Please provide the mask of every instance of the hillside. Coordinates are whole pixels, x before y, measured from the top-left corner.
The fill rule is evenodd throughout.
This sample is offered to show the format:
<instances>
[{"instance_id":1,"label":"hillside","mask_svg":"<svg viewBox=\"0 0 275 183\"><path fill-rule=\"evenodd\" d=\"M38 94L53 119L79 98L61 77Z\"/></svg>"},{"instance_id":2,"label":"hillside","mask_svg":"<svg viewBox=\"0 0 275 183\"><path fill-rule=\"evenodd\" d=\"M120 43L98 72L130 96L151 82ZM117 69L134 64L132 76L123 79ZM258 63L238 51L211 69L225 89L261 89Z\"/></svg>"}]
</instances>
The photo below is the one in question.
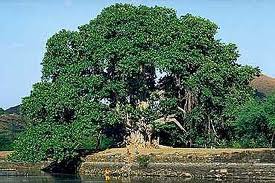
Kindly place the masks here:
<instances>
[{"instance_id":1,"label":"hillside","mask_svg":"<svg viewBox=\"0 0 275 183\"><path fill-rule=\"evenodd\" d=\"M13 114L18 114L19 116L20 110L20 105L16 105L18 106L11 107L5 110L6 113Z\"/></svg>"},{"instance_id":2,"label":"hillside","mask_svg":"<svg viewBox=\"0 0 275 183\"><path fill-rule=\"evenodd\" d=\"M258 92L265 95L268 95L274 92L275 92L275 78L270 77L265 75L261 75L261 76L254 79L251 83L252 86L256 89L257 89Z\"/></svg>"},{"instance_id":3,"label":"hillside","mask_svg":"<svg viewBox=\"0 0 275 183\"><path fill-rule=\"evenodd\" d=\"M22 120L19 115L13 114L2 114L4 115L0 115L0 150L11 150L11 147L12 143L17 136L19 132L21 132L24 128L24 126Z\"/></svg>"}]
</instances>

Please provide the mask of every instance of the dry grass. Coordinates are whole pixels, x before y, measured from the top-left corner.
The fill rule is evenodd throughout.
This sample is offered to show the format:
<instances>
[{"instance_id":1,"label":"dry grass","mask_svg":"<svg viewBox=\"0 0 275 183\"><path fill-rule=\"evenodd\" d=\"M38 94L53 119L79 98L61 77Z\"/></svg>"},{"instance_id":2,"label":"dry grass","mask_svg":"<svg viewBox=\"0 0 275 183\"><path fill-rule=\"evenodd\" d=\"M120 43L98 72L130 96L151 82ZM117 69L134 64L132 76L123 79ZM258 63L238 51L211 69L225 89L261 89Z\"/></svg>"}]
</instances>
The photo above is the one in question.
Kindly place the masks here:
<instances>
[{"instance_id":1,"label":"dry grass","mask_svg":"<svg viewBox=\"0 0 275 183\"><path fill-rule=\"evenodd\" d=\"M217 148L219 149L199 148L169 148L151 149L145 148L141 149L139 148L138 150L140 154L159 154L168 155L172 154L185 155L193 154L194 155L200 156L220 154L227 153L236 153L245 152L249 151L258 152L266 150L271 150L270 148L266 148L248 149L237 149L227 148L223 149ZM103 155L122 154L126 154L127 152L127 148L112 148L114 149L109 149L98 153L98 155ZM131 149L130 148L130 152L135 150Z\"/></svg>"},{"instance_id":2,"label":"dry grass","mask_svg":"<svg viewBox=\"0 0 275 183\"><path fill-rule=\"evenodd\" d=\"M110 149L91 155L87 156L85 159L86 162L126 162L130 160L134 161L138 156L143 155L150 155L152 162L172 162L185 163L198 162L202 163L218 161L216 162L246 162L247 160L251 160L259 159L265 162L271 161L270 158L273 159L275 156L275 149L266 148L248 149L218 149L196 148L161 148L157 149L143 148L113 148L115 149Z\"/></svg>"}]
</instances>

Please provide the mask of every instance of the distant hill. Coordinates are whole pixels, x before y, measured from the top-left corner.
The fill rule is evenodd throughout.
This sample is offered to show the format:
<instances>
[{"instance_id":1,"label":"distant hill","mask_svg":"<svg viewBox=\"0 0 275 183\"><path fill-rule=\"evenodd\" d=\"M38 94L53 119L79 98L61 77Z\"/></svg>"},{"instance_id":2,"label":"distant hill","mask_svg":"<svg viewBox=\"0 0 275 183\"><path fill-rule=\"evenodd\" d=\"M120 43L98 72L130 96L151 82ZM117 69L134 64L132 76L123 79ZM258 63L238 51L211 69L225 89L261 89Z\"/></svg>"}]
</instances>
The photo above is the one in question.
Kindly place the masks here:
<instances>
[{"instance_id":1,"label":"distant hill","mask_svg":"<svg viewBox=\"0 0 275 183\"><path fill-rule=\"evenodd\" d=\"M20 105L16 105L18 106L11 107L5 110L6 113L13 114L18 114L19 116L20 112Z\"/></svg>"},{"instance_id":2,"label":"distant hill","mask_svg":"<svg viewBox=\"0 0 275 183\"><path fill-rule=\"evenodd\" d=\"M24 124L20 116L16 114L3 114L1 115L0 116L0 150L12 150L12 143L19 133L23 130L24 130Z\"/></svg>"},{"instance_id":3,"label":"distant hill","mask_svg":"<svg viewBox=\"0 0 275 183\"><path fill-rule=\"evenodd\" d=\"M265 95L269 95L274 92L275 92L275 78L270 77L265 75L260 75L260 76L254 79L251 83L252 86L256 89L257 89L258 92Z\"/></svg>"},{"instance_id":4,"label":"distant hill","mask_svg":"<svg viewBox=\"0 0 275 183\"><path fill-rule=\"evenodd\" d=\"M0 115L1 115L6 113L4 109L2 108L0 108Z\"/></svg>"}]
</instances>

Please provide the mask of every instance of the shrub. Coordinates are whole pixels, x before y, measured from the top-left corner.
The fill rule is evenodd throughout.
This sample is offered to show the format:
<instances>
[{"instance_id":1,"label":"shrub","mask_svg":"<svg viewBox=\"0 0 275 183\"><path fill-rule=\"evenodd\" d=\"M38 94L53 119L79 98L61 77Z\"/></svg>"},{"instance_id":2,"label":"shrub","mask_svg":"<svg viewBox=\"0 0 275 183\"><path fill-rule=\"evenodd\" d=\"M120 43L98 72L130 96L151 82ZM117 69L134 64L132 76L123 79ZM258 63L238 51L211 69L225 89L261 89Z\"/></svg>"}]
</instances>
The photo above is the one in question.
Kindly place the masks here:
<instances>
[{"instance_id":1,"label":"shrub","mask_svg":"<svg viewBox=\"0 0 275 183\"><path fill-rule=\"evenodd\" d=\"M151 159L150 155L140 155L137 157L137 161L139 165L139 167L144 168L148 167L148 163L149 164Z\"/></svg>"}]
</instances>

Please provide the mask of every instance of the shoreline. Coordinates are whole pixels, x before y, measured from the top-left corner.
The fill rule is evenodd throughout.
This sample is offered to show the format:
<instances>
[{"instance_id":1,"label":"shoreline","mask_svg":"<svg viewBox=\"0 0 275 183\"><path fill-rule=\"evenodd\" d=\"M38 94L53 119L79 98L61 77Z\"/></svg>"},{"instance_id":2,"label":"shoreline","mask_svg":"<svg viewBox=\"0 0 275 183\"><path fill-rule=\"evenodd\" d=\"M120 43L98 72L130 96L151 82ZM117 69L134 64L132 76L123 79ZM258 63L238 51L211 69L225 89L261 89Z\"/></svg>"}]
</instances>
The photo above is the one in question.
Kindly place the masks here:
<instances>
[{"instance_id":1,"label":"shoreline","mask_svg":"<svg viewBox=\"0 0 275 183\"><path fill-rule=\"evenodd\" d=\"M136 176L147 177L153 177L157 176L164 177L201 178L230 179L242 179L265 180L275 180L275 149L202 149L176 148L154 149L139 149L137 150L124 148L118 148L114 149L108 149L101 152L86 156L78 169L78 175L118 177L131 177ZM41 172L42 163L30 164L32 163L18 163L10 162L5 160L6 157L1 156L0 161L0 169L1 175L29 175Z\"/></svg>"},{"instance_id":2,"label":"shoreline","mask_svg":"<svg viewBox=\"0 0 275 183\"><path fill-rule=\"evenodd\" d=\"M153 176L174 177L197 178L240 179L274 180L275 180L275 149L208 149L176 148L154 149L139 149L137 153L134 149L131 153L125 148L120 148L118 149L111 149L91 155L87 156L81 165L79 170L80 174L86 175L119 176ZM148 162L142 162L139 157L147 157Z\"/></svg>"}]
</instances>

